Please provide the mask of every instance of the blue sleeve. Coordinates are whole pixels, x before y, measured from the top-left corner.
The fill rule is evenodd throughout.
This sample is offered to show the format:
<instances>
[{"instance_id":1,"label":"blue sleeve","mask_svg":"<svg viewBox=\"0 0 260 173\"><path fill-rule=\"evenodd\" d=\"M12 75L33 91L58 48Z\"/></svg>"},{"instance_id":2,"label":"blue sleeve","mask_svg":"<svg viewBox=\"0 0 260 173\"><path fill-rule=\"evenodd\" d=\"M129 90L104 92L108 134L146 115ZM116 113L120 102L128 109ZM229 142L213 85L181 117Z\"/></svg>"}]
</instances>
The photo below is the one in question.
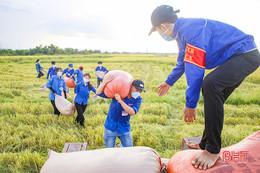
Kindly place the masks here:
<instances>
[{"instance_id":1,"label":"blue sleeve","mask_svg":"<svg viewBox=\"0 0 260 173\"><path fill-rule=\"evenodd\" d=\"M185 71L187 83L186 96L186 106L192 108L193 108L197 107L197 103L199 99L204 75L205 73L205 57L206 51L208 47L212 32L206 27L207 22L205 19L205 24L193 29L187 36L187 44L194 46L195 49L200 49L199 51L205 52L205 54L199 55L192 54L192 59L199 59L204 61L204 63L200 64L197 64L193 62L185 62Z\"/></svg>"},{"instance_id":2,"label":"blue sleeve","mask_svg":"<svg viewBox=\"0 0 260 173\"><path fill-rule=\"evenodd\" d=\"M91 90L95 93L96 93L96 90L93 85L92 86Z\"/></svg>"},{"instance_id":3,"label":"blue sleeve","mask_svg":"<svg viewBox=\"0 0 260 173\"><path fill-rule=\"evenodd\" d=\"M106 73L110 72L104 67Z\"/></svg>"},{"instance_id":4,"label":"blue sleeve","mask_svg":"<svg viewBox=\"0 0 260 173\"><path fill-rule=\"evenodd\" d=\"M78 74L78 70L79 69L75 70L74 75Z\"/></svg>"},{"instance_id":5,"label":"blue sleeve","mask_svg":"<svg viewBox=\"0 0 260 173\"><path fill-rule=\"evenodd\" d=\"M202 84L205 71L205 69L199 67L193 64L185 62L185 72L187 81L186 98L186 107L195 108L197 107L197 103L199 99L200 95L200 92Z\"/></svg>"},{"instance_id":6,"label":"blue sleeve","mask_svg":"<svg viewBox=\"0 0 260 173\"><path fill-rule=\"evenodd\" d=\"M80 84L76 85L75 92L75 94L78 94L79 90L79 85Z\"/></svg>"},{"instance_id":7,"label":"blue sleeve","mask_svg":"<svg viewBox=\"0 0 260 173\"><path fill-rule=\"evenodd\" d=\"M66 84L64 78L63 81L63 90L66 90Z\"/></svg>"},{"instance_id":8,"label":"blue sleeve","mask_svg":"<svg viewBox=\"0 0 260 173\"><path fill-rule=\"evenodd\" d=\"M98 67L96 67L95 71L98 71Z\"/></svg>"},{"instance_id":9,"label":"blue sleeve","mask_svg":"<svg viewBox=\"0 0 260 173\"><path fill-rule=\"evenodd\" d=\"M140 108L141 106L142 99L140 96L139 98L131 107L134 109L135 113L136 114Z\"/></svg>"},{"instance_id":10,"label":"blue sleeve","mask_svg":"<svg viewBox=\"0 0 260 173\"><path fill-rule=\"evenodd\" d=\"M184 55L181 51L181 53L179 53L177 63L175 67L170 74L165 82L171 86L183 75L184 71L184 63L183 61Z\"/></svg>"},{"instance_id":11,"label":"blue sleeve","mask_svg":"<svg viewBox=\"0 0 260 173\"><path fill-rule=\"evenodd\" d=\"M65 73L66 73L67 68L63 70L62 75Z\"/></svg>"},{"instance_id":12,"label":"blue sleeve","mask_svg":"<svg viewBox=\"0 0 260 173\"><path fill-rule=\"evenodd\" d=\"M108 97L104 94L104 93L103 91L101 94L96 94L99 96L103 98L110 98Z\"/></svg>"},{"instance_id":13,"label":"blue sleeve","mask_svg":"<svg viewBox=\"0 0 260 173\"><path fill-rule=\"evenodd\" d=\"M53 77L50 77L50 78L46 85L47 88L52 87L53 79Z\"/></svg>"},{"instance_id":14,"label":"blue sleeve","mask_svg":"<svg viewBox=\"0 0 260 173\"><path fill-rule=\"evenodd\" d=\"M50 71L50 67L47 74L47 80L49 77Z\"/></svg>"}]
</instances>

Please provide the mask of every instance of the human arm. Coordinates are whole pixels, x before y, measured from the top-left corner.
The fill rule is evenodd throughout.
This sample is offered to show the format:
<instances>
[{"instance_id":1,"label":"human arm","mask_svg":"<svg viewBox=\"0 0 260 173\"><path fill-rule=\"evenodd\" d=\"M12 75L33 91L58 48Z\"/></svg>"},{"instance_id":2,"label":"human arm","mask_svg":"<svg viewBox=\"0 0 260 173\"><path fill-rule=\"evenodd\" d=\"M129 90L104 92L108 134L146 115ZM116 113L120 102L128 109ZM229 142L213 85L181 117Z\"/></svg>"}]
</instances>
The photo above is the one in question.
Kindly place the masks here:
<instances>
[{"instance_id":1,"label":"human arm","mask_svg":"<svg viewBox=\"0 0 260 173\"><path fill-rule=\"evenodd\" d=\"M72 72L70 73L72 73L70 77L71 78L75 79L74 76L74 69L72 69Z\"/></svg>"},{"instance_id":2,"label":"human arm","mask_svg":"<svg viewBox=\"0 0 260 173\"><path fill-rule=\"evenodd\" d=\"M67 68L63 70L62 75L66 73L67 72Z\"/></svg>"},{"instance_id":3,"label":"human arm","mask_svg":"<svg viewBox=\"0 0 260 173\"><path fill-rule=\"evenodd\" d=\"M115 98L118 102L118 104L119 102L125 111L126 112L130 115L132 116L136 114L136 113L133 108L129 106L124 102L123 101L118 93L116 93L115 96Z\"/></svg>"},{"instance_id":4,"label":"human arm","mask_svg":"<svg viewBox=\"0 0 260 173\"><path fill-rule=\"evenodd\" d=\"M184 69L183 56L180 52L179 54L176 66L175 67L169 75L166 81L157 86L158 90L158 94L160 97L166 95L166 94L171 86L181 77L184 72Z\"/></svg>"},{"instance_id":5,"label":"human arm","mask_svg":"<svg viewBox=\"0 0 260 173\"><path fill-rule=\"evenodd\" d=\"M54 89L51 87L47 87L55 94L56 93Z\"/></svg>"},{"instance_id":6,"label":"human arm","mask_svg":"<svg viewBox=\"0 0 260 173\"><path fill-rule=\"evenodd\" d=\"M54 89L52 88L53 78L51 76L46 85L46 88L48 88L55 94L56 93Z\"/></svg>"},{"instance_id":7,"label":"human arm","mask_svg":"<svg viewBox=\"0 0 260 173\"><path fill-rule=\"evenodd\" d=\"M47 75L47 80L49 78L50 70L49 68Z\"/></svg>"},{"instance_id":8,"label":"human arm","mask_svg":"<svg viewBox=\"0 0 260 173\"><path fill-rule=\"evenodd\" d=\"M104 66L105 73L108 73L109 72Z\"/></svg>"},{"instance_id":9,"label":"human arm","mask_svg":"<svg viewBox=\"0 0 260 173\"><path fill-rule=\"evenodd\" d=\"M92 93L93 91L96 95L96 90L92 84L91 91L92 89Z\"/></svg>"},{"instance_id":10,"label":"human arm","mask_svg":"<svg viewBox=\"0 0 260 173\"><path fill-rule=\"evenodd\" d=\"M117 75L112 74L108 76L107 76L99 86L97 90L96 89L96 94L101 94L103 92L104 88L108 82L112 81L116 76Z\"/></svg>"},{"instance_id":11,"label":"human arm","mask_svg":"<svg viewBox=\"0 0 260 173\"><path fill-rule=\"evenodd\" d=\"M64 98L67 99L67 95L66 90L63 90L64 94Z\"/></svg>"}]
</instances>

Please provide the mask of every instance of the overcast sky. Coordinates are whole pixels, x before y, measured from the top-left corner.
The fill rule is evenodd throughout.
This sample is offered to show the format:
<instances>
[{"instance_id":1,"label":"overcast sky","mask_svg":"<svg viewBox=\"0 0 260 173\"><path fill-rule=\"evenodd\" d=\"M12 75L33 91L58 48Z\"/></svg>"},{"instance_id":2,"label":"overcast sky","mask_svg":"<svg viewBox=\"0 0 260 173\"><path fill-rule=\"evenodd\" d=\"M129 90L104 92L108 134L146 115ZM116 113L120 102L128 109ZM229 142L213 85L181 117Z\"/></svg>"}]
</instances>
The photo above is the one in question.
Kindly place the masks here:
<instances>
[{"instance_id":1,"label":"overcast sky","mask_svg":"<svg viewBox=\"0 0 260 173\"><path fill-rule=\"evenodd\" d=\"M233 25L245 32L254 36L257 45L260 46L260 0L184 0L0 0L0 48L23 49L27 49L35 47L39 45L46 45L53 44L63 48L69 47L83 49L98 49L104 51L157 52L161 52L174 53L178 52L176 42L168 42L163 40L158 33L154 33L148 38L148 34L151 27L150 17L153 10L160 5L169 5L173 6L174 10L180 9L179 17L199 17L217 20Z\"/></svg>"}]
</instances>

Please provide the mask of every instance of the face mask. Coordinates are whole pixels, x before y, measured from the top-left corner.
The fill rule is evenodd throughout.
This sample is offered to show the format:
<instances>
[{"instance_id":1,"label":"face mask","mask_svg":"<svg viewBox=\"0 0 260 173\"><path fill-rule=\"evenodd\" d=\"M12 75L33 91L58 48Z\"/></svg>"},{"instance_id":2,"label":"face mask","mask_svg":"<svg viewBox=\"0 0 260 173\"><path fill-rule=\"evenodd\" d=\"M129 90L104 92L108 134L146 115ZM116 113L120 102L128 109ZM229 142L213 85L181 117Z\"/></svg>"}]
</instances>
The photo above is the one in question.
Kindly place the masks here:
<instances>
[{"instance_id":1,"label":"face mask","mask_svg":"<svg viewBox=\"0 0 260 173\"><path fill-rule=\"evenodd\" d=\"M57 65L53 65L51 66L55 68L56 66Z\"/></svg>"},{"instance_id":2,"label":"face mask","mask_svg":"<svg viewBox=\"0 0 260 173\"><path fill-rule=\"evenodd\" d=\"M85 83L89 82L89 80L84 78L85 79L83 79Z\"/></svg>"},{"instance_id":3,"label":"face mask","mask_svg":"<svg viewBox=\"0 0 260 173\"><path fill-rule=\"evenodd\" d=\"M133 92L131 93L133 98L135 99L139 97L140 95L140 93L138 92Z\"/></svg>"},{"instance_id":4,"label":"face mask","mask_svg":"<svg viewBox=\"0 0 260 173\"><path fill-rule=\"evenodd\" d=\"M174 27L174 24L169 24L170 26L170 28L168 28L165 32L161 34L162 38L163 38L167 41L171 41L175 40L176 36L172 37L170 35L168 36L164 34L169 31L169 30Z\"/></svg>"},{"instance_id":5,"label":"face mask","mask_svg":"<svg viewBox=\"0 0 260 173\"><path fill-rule=\"evenodd\" d=\"M103 65L98 65L100 67Z\"/></svg>"},{"instance_id":6,"label":"face mask","mask_svg":"<svg viewBox=\"0 0 260 173\"><path fill-rule=\"evenodd\" d=\"M72 70L72 68L70 68L68 69Z\"/></svg>"},{"instance_id":7,"label":"face mask","mask_svg":"<svg viewBox=\"0 0 260 173\"><path fill-rule=\"evenodd\" d=\"M58 77L59 76L62 76L62 72L57 72Z\"/></svg>"}]
</instances>

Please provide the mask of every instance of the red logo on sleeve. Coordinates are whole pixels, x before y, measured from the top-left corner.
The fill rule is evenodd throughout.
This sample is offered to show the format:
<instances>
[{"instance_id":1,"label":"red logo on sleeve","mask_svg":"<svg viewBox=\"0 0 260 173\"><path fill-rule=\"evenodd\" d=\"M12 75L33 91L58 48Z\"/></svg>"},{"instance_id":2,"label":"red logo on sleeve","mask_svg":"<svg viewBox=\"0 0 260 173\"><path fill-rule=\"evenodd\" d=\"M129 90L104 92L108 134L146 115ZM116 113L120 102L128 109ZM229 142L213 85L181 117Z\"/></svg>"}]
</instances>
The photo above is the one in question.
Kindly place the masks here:
<instances>
[{"instance_id":1,"label":"red logo on sleeve","mask_svg":"<svg viewBox=\"0 0 260 173\"><path fill-rule=\"evenodd\" d=\"M205 56L206 52L204 50L194 46L187 44L186 47L185 55L184 60L184 62L187 62L195 65L201 68L204 68L205 70Z\"/></svg>"}]
</instances>

